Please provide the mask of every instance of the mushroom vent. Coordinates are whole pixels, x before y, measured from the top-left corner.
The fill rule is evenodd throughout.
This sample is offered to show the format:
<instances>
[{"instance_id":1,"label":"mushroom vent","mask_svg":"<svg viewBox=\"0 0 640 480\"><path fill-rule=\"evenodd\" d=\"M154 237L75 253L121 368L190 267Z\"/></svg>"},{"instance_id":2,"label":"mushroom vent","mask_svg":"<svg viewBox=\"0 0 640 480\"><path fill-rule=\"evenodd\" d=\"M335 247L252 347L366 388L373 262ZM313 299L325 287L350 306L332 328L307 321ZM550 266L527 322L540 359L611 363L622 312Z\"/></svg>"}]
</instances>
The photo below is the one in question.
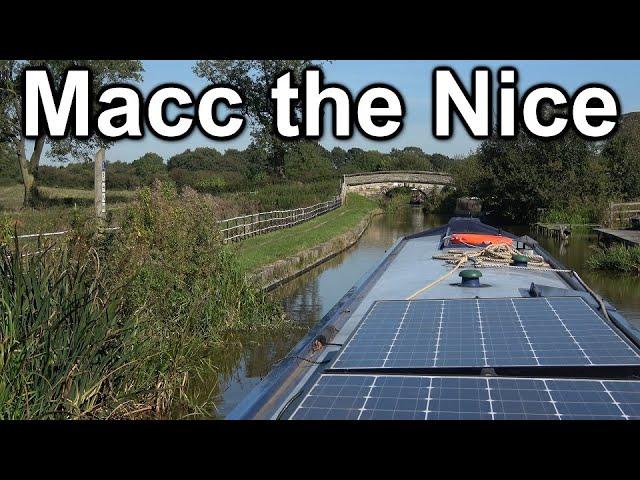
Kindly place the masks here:
<instances>
[{"instance_id":1,"label":"mushroom vent","mask_svg":"<svg viewBox=\"0 0 640 480\"><path fill-rule=\"evenodd\" d=\"M526 267L528 263L528 257L524 255L518 254L514 254L512 255L513 265L516 266L522 266Z\"/></svg>"},{"instance_id":2,"label":"mushroom vent","mask_svg":"<svg viewBox=\"0 0 640 480\"><path fill-rule=\"evenodd\" d=\"M468 269L466 270L462 270L459 274L461 281L460 286L465 287L480 287L480 278L482 277L482 273L478 270L472 269Z\"/></svg>"}]
</instances>

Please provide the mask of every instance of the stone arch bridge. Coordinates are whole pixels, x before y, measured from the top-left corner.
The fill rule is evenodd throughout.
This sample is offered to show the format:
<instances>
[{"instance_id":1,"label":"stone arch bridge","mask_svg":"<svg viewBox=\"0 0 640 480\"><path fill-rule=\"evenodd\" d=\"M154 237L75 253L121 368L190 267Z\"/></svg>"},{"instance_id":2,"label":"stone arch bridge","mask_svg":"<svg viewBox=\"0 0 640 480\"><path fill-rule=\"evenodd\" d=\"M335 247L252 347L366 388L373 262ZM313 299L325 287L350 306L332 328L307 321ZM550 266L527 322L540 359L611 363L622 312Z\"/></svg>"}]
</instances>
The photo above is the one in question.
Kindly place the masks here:
<instances>
[{"instance_id":1,"label":"stone arch bridge","mask_svg":"<svg viewBox=\"0 0 640 480\"><path fill-rule=\"evenodd\" d=\"M439 191L446 186L452 184L452 176L441 172L423 171L380 171L378 172L371 172L351 174L347 174L343 176L341 195L344 199L347 193L352 192L367 196L375 196L382 195L395 188L402 187L407 187L414 188L425 194L435 190Z\"/></svg>"}]
</instances>

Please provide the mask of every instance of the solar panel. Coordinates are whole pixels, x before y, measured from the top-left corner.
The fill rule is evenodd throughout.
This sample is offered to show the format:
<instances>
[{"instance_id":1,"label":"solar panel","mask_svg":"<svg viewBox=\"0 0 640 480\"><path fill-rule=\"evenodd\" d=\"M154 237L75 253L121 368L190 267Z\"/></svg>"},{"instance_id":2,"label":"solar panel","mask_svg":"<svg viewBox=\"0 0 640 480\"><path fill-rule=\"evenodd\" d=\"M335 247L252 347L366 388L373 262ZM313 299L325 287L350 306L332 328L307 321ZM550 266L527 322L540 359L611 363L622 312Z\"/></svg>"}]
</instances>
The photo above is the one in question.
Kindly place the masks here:
<instances>
[{"instance_id":1,"label":"solar panel","mask_svg":"<svg viewBox=\"0 0 640 480\"><path fill-rule=\"evenodd\" d=\"M354 420L377 419L407 419L411 420L466 419L640 419L640 381L579 380L491 377L464 377L381 375L355 375L323 374L291 415L290 419L350 419Z\"/></svg>"},{"instance_id":2,"label":"solar panel","mask_svg":"<svg viewBox=\"0 0 640 480\"><path fill-rule=\"evenodd\" d=\"M520 298L390 301L380 301L375 303L332 365L332 369L382 369L405 368L541 366L640 365L640 355L625 341L580 297L559 297L555 298Z\"/></svg>"}]
</instances>

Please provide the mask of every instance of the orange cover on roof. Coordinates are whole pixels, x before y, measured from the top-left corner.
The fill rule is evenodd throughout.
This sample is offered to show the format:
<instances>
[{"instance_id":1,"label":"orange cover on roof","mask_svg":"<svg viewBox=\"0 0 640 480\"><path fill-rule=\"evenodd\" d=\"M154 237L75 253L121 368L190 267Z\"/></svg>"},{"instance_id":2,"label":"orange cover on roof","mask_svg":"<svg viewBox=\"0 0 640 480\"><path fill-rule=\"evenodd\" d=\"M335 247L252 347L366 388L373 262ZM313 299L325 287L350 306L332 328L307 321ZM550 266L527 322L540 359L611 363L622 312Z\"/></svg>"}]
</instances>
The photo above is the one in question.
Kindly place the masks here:
<instances>
[{"instance_id":1,"label":"orange cover on roof","mask_svg":"<svg viewBox=\"0 0 640 480\"><path fill-rule=\"evenodd\" d=\"M456 243L477 246L485 246L491 244L512 244L512 239L510 238L498 235L481 234L473 233L455 233L450 236L451 243Z\"/></svg>"}]
</instances>

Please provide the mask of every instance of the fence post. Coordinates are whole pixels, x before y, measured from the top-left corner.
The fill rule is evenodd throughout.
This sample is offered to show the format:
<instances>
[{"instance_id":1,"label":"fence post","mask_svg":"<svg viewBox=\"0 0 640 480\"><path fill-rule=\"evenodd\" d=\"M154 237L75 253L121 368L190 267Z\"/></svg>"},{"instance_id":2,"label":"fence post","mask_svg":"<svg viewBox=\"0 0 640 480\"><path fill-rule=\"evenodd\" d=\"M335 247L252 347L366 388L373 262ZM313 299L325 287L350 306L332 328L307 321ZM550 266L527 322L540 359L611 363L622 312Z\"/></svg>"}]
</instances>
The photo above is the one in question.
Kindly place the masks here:
<instances>
[{"instance_id":1,"label":"fence post","mask_svg":"<svg viewBox=\"0 0 640 480\"><path fill-rule=\"evenodd\" d=\"M94 166L94 195L96 216L101 226L104 222L106 217L106 173L105 152L104 148L100 148L94 158L95 163Z\"/></svg>"},{"instance_id":2,"label":"fence post","mask_svg":"<svg viewBox=\"0 0 640 480\"><path fill-rule=\"evenodd\" d=\"M613 202L610 202L609 220L609 226L611 227L615 226L613 224Z\"/></svg>"}]
</instances>

